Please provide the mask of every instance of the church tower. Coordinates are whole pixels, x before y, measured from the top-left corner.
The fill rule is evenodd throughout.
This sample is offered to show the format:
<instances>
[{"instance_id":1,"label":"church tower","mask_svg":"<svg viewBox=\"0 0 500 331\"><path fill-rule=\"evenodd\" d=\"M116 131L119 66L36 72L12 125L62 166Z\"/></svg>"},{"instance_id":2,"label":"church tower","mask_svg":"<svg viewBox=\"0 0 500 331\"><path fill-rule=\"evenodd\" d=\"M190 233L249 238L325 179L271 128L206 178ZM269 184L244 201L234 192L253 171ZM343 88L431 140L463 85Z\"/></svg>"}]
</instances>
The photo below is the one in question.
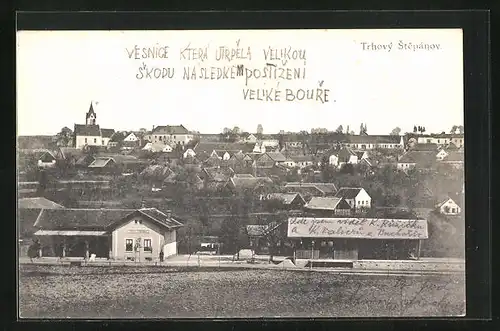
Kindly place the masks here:
<instances>
[{"instance_id":1,"label":"church tower","mask_svg":"<svg viewBox=\"0 0 500 331\"><path fill-rule=\"evenodd\" d=\"M95 125L96 123L96 114L94 111L92 102L91 102L89 110L86 114L86 125Z\"/></svg>"}]
</instances>

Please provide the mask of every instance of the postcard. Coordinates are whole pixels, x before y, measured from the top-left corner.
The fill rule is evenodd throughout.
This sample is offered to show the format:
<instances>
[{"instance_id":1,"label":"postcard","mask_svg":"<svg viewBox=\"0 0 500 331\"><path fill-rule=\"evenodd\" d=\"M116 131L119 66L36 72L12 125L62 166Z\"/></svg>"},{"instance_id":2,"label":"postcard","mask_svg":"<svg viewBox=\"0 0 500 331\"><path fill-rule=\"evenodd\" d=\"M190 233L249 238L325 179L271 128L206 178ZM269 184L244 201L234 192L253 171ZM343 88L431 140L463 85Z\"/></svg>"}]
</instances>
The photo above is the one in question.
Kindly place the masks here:
<instances>
[{"instance_id":1,"label":"postcard","mask_svg":"<svg viewBox=\"0 0 500 331\"><path fill-rule=\"evenodd\" d=\"M465 315L464 116L463 45L462 29L304 29L276 30L17 31L17 119L19 318L118 319L364 317L448 317Z\"/></svg>"}]
</instances>

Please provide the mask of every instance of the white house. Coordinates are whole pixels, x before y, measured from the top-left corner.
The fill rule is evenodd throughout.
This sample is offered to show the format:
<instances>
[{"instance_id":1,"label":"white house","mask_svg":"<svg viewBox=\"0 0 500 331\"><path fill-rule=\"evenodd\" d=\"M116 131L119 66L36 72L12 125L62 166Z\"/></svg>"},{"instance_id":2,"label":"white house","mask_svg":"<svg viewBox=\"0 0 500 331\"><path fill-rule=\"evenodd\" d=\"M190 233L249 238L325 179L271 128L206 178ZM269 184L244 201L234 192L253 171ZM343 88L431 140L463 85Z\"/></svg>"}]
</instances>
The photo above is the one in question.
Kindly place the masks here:
<instances>
[{"instance_id":1,"label":"white house","mask_svg":"<svg viewBox=\"0 0 500 331\"><path fill-rule=\"evenodd\" d=\"M367 192L362 188L353 188L343 187L345 188L340 188L338 192L336 193L335 197L342 198L347 202L348 202L351 208L371 208L371 198Z\"/></svg>"},{"instance_id":2,"label":"white house","mask_svg":"<svg viewBox=\"0 0 500 331\"><path fill-rule=\"evenodd\" d=\"M169 153L173 151L173 149L170 145L161 143L153 143L149 142L141 149L153 152L156 152Z\"/></svg>"},{"instance_id":3,"label":"white house","mask_svg":"<svg viewBox=\"0 0 500 331\"><path fill-rule=\"evenodd\" d=\"M464 134L446 134L441 134L421 135L417 136L417 142L420 144L436 144L440 146L445 146L453 143L456 147L460 147L464 146Z\"/></svg>"},{"instance_id":4,"label":"white house","mask_svg":"<svg viewBox=\"0 0 500 331\"><path fill-rule=\"evenodd\" d=\"M165 126L160 126L154 127L152 131L144 137L151 142L171 142L177 144L185 145L194 139L194 135L189 132L183 125L176 125L172 126L169 125Z\"/></svg>"},{"instance_id":5,"label":"white house","mask_svg":"<svg viewBox=\"0 0 500 331\"><path fill-rule=\"evenodd\" d=\"M195 151L191 148L189 148L183 153L183 157L186 158L191 157L195 157L196 155Z\"/></svg>"},{"instance_id":6,"label":"white house","mask_svg":"<svg viewBox=\"0 0 500 331\"><path fill-rule=\"evenodd\" d=\"M350 135L348 144L346 143L347 146L357 150L369 150L378 148L387 149L393 149L404 148L404 141L403 136L389 135Z\"/></svg>"},{"instance_id":7,"label":"white house","mask_svg":"<svg viewBox=\"0 0 500 331\"><path fill-rule=\"evenodd\" d=\"M244 140L245 143L256 143L257 141L257 137L253 134L251 134L247 136Z\"/></svg>"},{"instance_id":8,"label":"white house","mask_svg":"<svg viewBox=\"0 0 500 331\"><path fill-rule=\"evenodd\" d=\"M337 155L333 154L332 153L329 157L329 165L336 166L338 166L338 163L339 159Z\"/></svg>"},{"instance_id":9,"label":"white house","mask_svg":"<svg viewBox=\"0 0 500 331\"><path fill-rule=\"evenodd\" d=\"M436 159L440 161L442 161L445 157L449 155L445 150L446 149L440 149L438 153L436 155Z\"/></svg>"},{"instance_id":10,"label":"white house","mask_svg":"<svg viewBox=\"0 0 500 331\"><path fill-rule=\"evenodd\" d=\"M461 213L461 207L452 199L448 197L449 198L446 198L441 202L436 205L437 210L442 214L447 215L457 215Z\"/></svg>"},{"instance_id":11,"label":"white house","mask_svg":"<svg viewBox=\"0 0 500 331\"><path fill-rule=\"evenodd\" d=\"M135 142L139 141L139 138L135 135L136 134L132 132L128 134L123 140L123 141L128 142Z\"/></svg>"}]
</instances>

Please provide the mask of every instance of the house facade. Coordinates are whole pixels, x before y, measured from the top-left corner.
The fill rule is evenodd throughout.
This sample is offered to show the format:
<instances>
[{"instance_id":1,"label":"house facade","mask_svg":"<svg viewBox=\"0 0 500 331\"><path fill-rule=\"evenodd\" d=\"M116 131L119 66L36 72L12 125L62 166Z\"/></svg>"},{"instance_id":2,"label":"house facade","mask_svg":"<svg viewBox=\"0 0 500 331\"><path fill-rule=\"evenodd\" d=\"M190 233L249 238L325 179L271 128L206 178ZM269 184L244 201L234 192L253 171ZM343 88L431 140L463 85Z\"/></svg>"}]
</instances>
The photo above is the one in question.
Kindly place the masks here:
<instances>
[{"instance_id":1,"label":"house facade","mask_svg":"<svg viewBox=\"0 0 500 331\"><path fill-rule=\"evenodd\" d=\"M42 256L79 257L89 258L93 254L98 258L129 261L140 261L157 260L161 251L165 257L177 254L177 229L183 226L169 212L163 213L154 208L144 208L140 209L64 209L42 210L34 225L37 230L34 235L39 238L42 245Z\"/></svg>"},{"instance_id":2,"label":"house facade","mask_svg":"<svg viewBox=\"0 0 500 331\"><path fill-rule=\"evenodd\" d=\"M145 139L152 143L161 142L170 142L176 144L186 145L194 139L194 135L189 132L183 125L176 125L172 126L168 125L166 126L160 126L154 127L152 131L145 135Z\"/></svg>"},{"instance_id":3,"label":"house facade","mask_svg":"<svg viewBox=\"0 0 500 331\"><path fill-rule=\"evenodd\" d=\"M438 212L444 215L459 215L461 212L461 208L454 200L450 198L447 198L443 200L443 201L436 205Z\"/></svg>"},{"instance_id":4,"label":"house facade","mask_svg":"<svg viewBox=\"0 0 500 331\"><path fill-rule=\"evenodd\" d=\"M371 208L371 198L369 194L362 188L348 188L344 187L339 189L335 196L335 197L339 198L343 198L353 209L364 209Z\"/></svg>"},{"instance_id":5,"label":"house facade","mask_svg":"<svg viewBox=\"0 0 500 331\"><path fill-rule=\"evenodd\" d=\"M443 134L421 135L416 136L417 142L421 144L436 144L440 146L444 146L448 145L452 143L459 148L464 146L464 134L447 134L441 133Z\"/></svg>"},{"instance_id":6,"label":"house facade","mask_svg":"<svg viewBox=\"0 0 500 331\"><path fill-rule=\"evenodd\" d=\"M395 149L404 148L404 141L403 136L389 135L350 135L345 145L348 147L358 150L370 150L379 148L384 149Z\"/></svg>"}]
</instances>

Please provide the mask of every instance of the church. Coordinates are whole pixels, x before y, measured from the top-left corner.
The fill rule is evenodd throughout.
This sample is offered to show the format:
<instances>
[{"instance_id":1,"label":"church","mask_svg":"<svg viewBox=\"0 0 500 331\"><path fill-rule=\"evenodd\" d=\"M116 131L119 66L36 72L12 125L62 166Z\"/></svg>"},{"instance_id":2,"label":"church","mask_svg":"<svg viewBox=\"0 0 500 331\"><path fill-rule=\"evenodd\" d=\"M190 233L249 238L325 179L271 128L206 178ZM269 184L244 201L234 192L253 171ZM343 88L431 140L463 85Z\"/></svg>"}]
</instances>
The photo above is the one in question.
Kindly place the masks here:
<instances>
[{"instance_id":1,"label":"church","mask_svg":"<svg viewBox=\"0 0 500 331\"><path fill-rule=\"evenodd\" d=\"M115 129L105 129L96 124L96 114L94 110L93 104L91 102L89 110L86 114L85 124L74 124L74 147L78 148L82 148L86 146L102 146L106 147L111 137L115 133Z\"/></svg>"}]
</instances>

